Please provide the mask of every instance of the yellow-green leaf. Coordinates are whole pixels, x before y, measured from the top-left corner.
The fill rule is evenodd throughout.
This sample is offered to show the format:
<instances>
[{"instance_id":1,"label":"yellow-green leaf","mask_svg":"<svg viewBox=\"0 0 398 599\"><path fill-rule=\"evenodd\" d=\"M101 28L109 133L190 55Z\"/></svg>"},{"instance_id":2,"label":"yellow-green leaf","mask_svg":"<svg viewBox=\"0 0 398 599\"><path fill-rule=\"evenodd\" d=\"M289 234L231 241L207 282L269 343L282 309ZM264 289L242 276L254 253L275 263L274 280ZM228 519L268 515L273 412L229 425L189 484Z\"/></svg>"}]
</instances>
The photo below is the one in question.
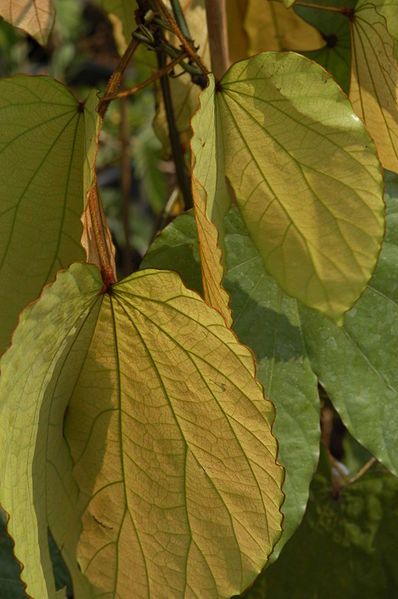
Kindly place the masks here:
<instances>
[{"instance_id":1,"label":"yellow-green leaf","mask_svg":"<svg viewBox=\"0 0 398 599\"><path fill-rule=\"evenodd\" d=\"M54 22L55 12L53 0L0 0L0 16L14 26L20 28L33 37L41 44L45 44L51 31Z\"/></svg>"},{"instance_id":2,"label":"yellow-green leaf","mask_svg":"<svg viewBox=\"0 0 398 599\"><path fill-rule=\"evenodd\" d=\"M39 301L25 312L10 349L2 359L0 429L9 449L0 458L0 501L10 515L9 530L15 540L15 554L24 565L22 576L30 596L52 599L54 590L48 566L47 525L51 530L79 587L78 599L104 594L113 599L120 597L202 596L216 599L242 592L262 569L280 533L281 467L276 464L276 442L271 432L273 409L254 376L253 356L224 325L223 319L192 292L187 290L176 273L144 270L115 285L108 294L100 294L101 282L95 266L75 265L60 275ZM78 548L80 574L73 559L78 529L76 519L81 514L83 527ZM74 463L73 473L79 493L71 477L70 454ZM64 430L62 415L70 398ZM94 594L82 575L90 580Z\"/></svg>"},{"instance_id":3,"label":"yellow-green leaf","mask_svg":"<svg viewBox=\"0 0 398 599\"><path fill-rule=\"evenodd\" d=\"M24 311L13 338L13 346L2 356L0 383L0 443L3 450L0 455L0 503L10 516L8 528L15 542L15 556L23 564L22 579L27 585L27 595L39 599L54 598L55 591L48 545L48 526L64 552L64 558L73 577L76 596L83 599L90 596L73 555L79 534L79 517L75 509L77 489L72 479L72 466L69 453L62 434L64 413L89 341L102 281L94 267L78 265L58 275L56 282L45 290L40 300Z\"/></svg>"},{"instance_id":4,"label":"yellow-green leaf","mask_svg":"<svg viewBox=\"0 0 398 599\"><path fill-rule=\"evenodd\" d=\"M238 205L251 237L264 261L266 268L288 294L338 320L361 294L375 267L384 231L384 210L382 174L373 144L361 121L354 113L346 97L332 79L321 67L296 54L264 53L234 65L221 80L221 91L213 94L213 102L208 102L204 118L211 119L211 111L220 110L224 158L224 171L235 191Z\"/></svg>"},{"instance_id":5,"label":"yellow-green leaf","mask_svg":"<svg viewBox=\"0 0 398 599\"><path fill-rule=\"evenodd\" d=\"M85 196L91 182L96 143L97 118L95 110L97 99L93 91L84 104L80 103L65 87L50 78L19 76L0 81L0 215L0 275L2 283L0 290L0 354L5 349L22 307L37 297L45 283L52 279L57 271L68 266L74 261L84 260L84 253L80 241L82 230L81 216L85 205Z\"/></svg>"},{"instance_id":6,"label":"yellow-green leaf","mask_svg":"<svg viewBox=\"0 0 398 599\"><path fill-rule=\"evenodd\" d=\"M359 0L355 8L354 16L351 22L352 30L352 65L350 95L350 99L356 112L363 120L375 142L383 167L398 173L398 65L394 52L394 38L388 28L388 23L383 13L389 17L394 13L398 13L398 2L394 0L388 3L383 0ZM394 36L398 38L398 30Z\"/></svg>"}]
</instances>

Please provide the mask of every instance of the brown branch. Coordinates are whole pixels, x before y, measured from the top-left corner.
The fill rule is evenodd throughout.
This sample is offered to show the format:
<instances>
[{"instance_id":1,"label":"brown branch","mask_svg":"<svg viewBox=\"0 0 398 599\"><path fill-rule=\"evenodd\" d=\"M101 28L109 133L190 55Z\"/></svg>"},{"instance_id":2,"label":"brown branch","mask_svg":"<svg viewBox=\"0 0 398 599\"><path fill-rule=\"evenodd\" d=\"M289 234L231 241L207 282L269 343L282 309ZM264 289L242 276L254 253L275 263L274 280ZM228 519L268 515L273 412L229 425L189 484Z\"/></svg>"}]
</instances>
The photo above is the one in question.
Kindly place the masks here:
<instances>
[{"instance_id":1,"label":"brown branch","mask_svg":"<svg viewBox=\"0 0 398 599\"><path fill-rule=\"evenodd\" d=\"M115 70L109 80L103 96L98 107L98 113L102 119L103 118L111 101L116 94L122 82L125 70L126 70L134 54L140 43L136 38L132 38L128 46Z\"/></svg>"},{"instance_id":2,"label":"brown branch","mask_svg":"<svg viewBox=\"0 0 398 599\"><path fill-rule=\"evenodd\" d=\"M228 28L226 12L226 0L206 0L206 11L209 40L211 57L212 69L216 79L219 81L230 66L230 62L228 40Z\"/></svg>"}]
</instances>

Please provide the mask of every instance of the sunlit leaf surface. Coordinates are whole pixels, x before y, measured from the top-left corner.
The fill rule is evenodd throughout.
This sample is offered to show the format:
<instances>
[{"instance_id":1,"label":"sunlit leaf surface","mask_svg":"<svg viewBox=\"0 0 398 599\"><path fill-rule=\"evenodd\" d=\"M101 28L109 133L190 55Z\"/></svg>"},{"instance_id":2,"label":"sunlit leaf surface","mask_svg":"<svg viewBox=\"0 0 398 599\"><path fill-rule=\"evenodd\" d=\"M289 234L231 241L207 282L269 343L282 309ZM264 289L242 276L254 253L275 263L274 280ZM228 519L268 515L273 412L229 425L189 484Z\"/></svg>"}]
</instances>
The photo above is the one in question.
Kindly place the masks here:
<instances>
[{"instance_id":1,"label":"sunlit leaf surface","mask_svg":"<svg viewBox=\"0 0 398 599\"><path fill-rule=\"evenodd\" d=\"M280 533L281 469L276 463L276 441L271 432L273 409L255 378L253 357L225 326L222 317L184 287L176 273L144 270L115 285L109 294L101 294L102 283L94 266L73 265L26 311L14 337L13 344L2 360L0 430L7 431L8 452L0 457L0 501L10 515L9 530L15 540L15 554L24 565L22 576L32 597L53 597L54 588L48 565L47 525L62 550L80 596L138 597L183 596L229 597L246 589L264 565ZM83 573L94 587L94 596L74 563L80 514L83 528L77 552ZM79 492L71 476L70 454L74 463L73 473ZM65 429L62 417L69 399Z\"/></svg>"},{"instance_id":2,"label":"sunlit leaf surface","mask_svg":"<svg viewBox=\"0 0 398 599\"><path fill-rule=\"evenodd\" d=\"M55 14L53 0L0 0L0 16L14 26L20 28L33 37L41 44L45 44L51 31L53 25Z\"/></svg>"}]
</instances>

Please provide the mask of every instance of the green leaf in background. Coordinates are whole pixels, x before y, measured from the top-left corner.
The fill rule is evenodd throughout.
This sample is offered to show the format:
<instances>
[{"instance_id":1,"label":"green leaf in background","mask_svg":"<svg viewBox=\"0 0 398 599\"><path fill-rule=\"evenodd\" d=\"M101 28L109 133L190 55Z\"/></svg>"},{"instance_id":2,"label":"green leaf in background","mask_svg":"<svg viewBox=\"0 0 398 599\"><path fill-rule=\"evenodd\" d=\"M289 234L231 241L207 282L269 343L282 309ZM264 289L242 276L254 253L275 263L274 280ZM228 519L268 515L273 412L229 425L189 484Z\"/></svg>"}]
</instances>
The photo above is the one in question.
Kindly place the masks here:
<instances>
[{"instance_id":1,"label":"green leaf in background","mask_svg":"<svg viewBox=\"0 0 398 599\"><path fill-rule=\"evenodd\" d=\"M6 348L20 312L23 307L38 296L44 284L53 279L56 272L74 261L84 260L84 252L80 242L82 234L82 224L80 220L85 204L85 198L91 179L96 143L97 119L95 109L97 101L95 92L91 93L84 104L80 103L66 88L56 81L46 77L19 76L0 81L0 215L0 274L2 282L0 293L0 355Z\"/></svg>"},{"instance_id":2,"label":"green leaf in background","mask_svg":"<svg viewBox=\"0 0 398 599\"><path fill-rule=\"evenodd\" d=\"M117 23L115 29L120 30L120 35L122 43L119 44L122 51L126 48L131 38L131 34L136 27L135 20L135 12L137 9L137 5L136 0L97 0L105 11L110 15L112 21ZM117 36L115 31L115 36Z\"/></svg>"},{"instance_id":3,"label":"green leaf in background","mask_svg":"<svg viewBox=\"0 0 398 599\"><path fill-rule=\"evenodd\" d=\"M336 81L348 95L350 86L351 68L351 43L350 24L348 18L344 15L333 12L333 13L312 8L296 5L294 8L295 12L306 21L318 29L325 41L325 45L316 50L303 52L304 55L322 65L327 71L331 73ZM347 7L351 3L347 0L342 0ZM323 3L319 0L318 5ZM335 5L339 4L336 0Z\"/></svg>"},{"instance_id":4,"label":"green leaf in background","mask_svg":"<svg viewBox=\"0 0 398 599\"><path fill-rule=\"evenodd\" d=\"M396 366L398 339L398 177L386 174L387 233L376 272L360 299L346 316L342 327L335 326L332 322L313 311L301 309L305 340L313 368L351 434L386 466L398 474L398 440L396 432L398 424L398 372Z\"/></svg>"},{"instance_id":5,"label":"green leaf in background","mask_svg":"<svg viewBox=\"0 0 398 599\"><path fill-rule=\"evenodd\" d=\"M25 588L20 579L21 568L14 558L13 553L13 544L11 539L7 533L6 516L0 507L0 599L26 599Z\"/></svg>"},{"instance_id":6,"label":"green leaf in background","mask_svg":"<svg viewBox=\"0 0 398 599\"><path fill-rule=\"evenodd\" d=\"M398 541L398 479L381 469L374 469L355 482L343 488L338 496L332 494L331 473L327 463L322 463L311 487L311 499L302 525L286 546L280 558L256 582L253 588L245 595L245 599L316 599L335 599L339 597L346 599L382 599L395 596L398 583L395 558Z\"/></svg>"},{"instance_id":7,"label":"green leaf in background","mask_svg":"<svg viewBox=\"0 0 398 599\"><path fill-rule=\"evenodd\" d=\"M280 533L282 468L276 463L277 443L271 432L273 409L255 378L253 356L224 325L223 319L194 293L185 289L176 273L145 270L113 286L109 294L101 294L102 282L95 267L76 263L45 290L40 300L27 309L1 362L0 395L0 428L9 450L0 457L0 501L10 515L9 530L15 541L15 554L24 566L22 574L29 595L46 599L55 593L46 532L49 528L73 578L75 596L82 599L106 593L110 598L188 594L227 598L244 590L262 569ZM80 515L83 527L77 550L82 572L77 568L76 553ZM93 595L82 571L93 586ZM68 405L65 426L63 416Z\"/></svg>"},{"instance_id":8,"label":"green leaf in background","mask_svg":"<svg viewBox=\"0 0 398 599\"><path fill-rule=\"evenodd\" d=\"M220 93L215 95L221 116L225 161L225 172L236 193L238 207L252 239L263 259L266 268L284 290L304 303L338 320L360 295L375 267L384 231L384 208L381 170L372 141L344 95L330 76L316 64L296 54L265 53L234 65L222 79Z\"/></svg>"},{"instance_id":9,"label":"green leaf in background","mask_svg":"<svg viewBox=\"0 0 398 599\"><path fill-rule=\"evenodd\" d=\"M0 17L10 23L14 26L20 28L33 37L41 44L46 44L54 22L55 14L54 6L52 0L0 0Z\"/></svg>"}]
</instances>

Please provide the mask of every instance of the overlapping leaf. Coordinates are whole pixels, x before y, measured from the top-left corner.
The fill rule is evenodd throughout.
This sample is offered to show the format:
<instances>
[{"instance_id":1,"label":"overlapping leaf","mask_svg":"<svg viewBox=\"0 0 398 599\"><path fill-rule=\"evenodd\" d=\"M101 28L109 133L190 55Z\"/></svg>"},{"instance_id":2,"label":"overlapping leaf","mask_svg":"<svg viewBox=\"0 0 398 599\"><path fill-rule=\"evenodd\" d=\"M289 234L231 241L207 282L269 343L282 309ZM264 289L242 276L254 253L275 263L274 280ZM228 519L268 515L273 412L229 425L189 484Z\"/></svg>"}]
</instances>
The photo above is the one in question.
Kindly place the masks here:
<instances>
[{"instance_id":1,"label":"overlapping leaf","mask_svg":"<svg viewBox=\"0 0 398 599\"><path fill-rule=\"evenodd\" d=\"M0 16L14 26L20 28L30 35L37 39L39 43L44 44L46 43L54 22L55 12L53 0L0 0Z\"/></svg>"},{"instance_id":2,"label":"overlapping leaf","mask_svg":"<svg viewBox=\"0 0 398 599\"><path fill-rule=\"evenodd\" d=\"M389 176L387 180L389 193L388 199L388 228L377 270L362 297L345 317L344 326L340 328L314 312L302 309L301 313L305 339L313 367L351 434L367 448L394 473L398 473L398 442L396 432L398 424L397 400L398 396L398 380L396 364L398 341L398 189L396 177Z\"/></svg>"},{"instance_id":3,"label":"overlapping leaf","mask_svg":"<svg viewBox=\"0 0 398 599\"><path fill-rule=\"evenodd\" d=\"M99 0L102 7L110 16L112 20L116 21L120 29L123 40L122 46L126 47L131 38L131 35L136 26L135 23L135 11L137 8L136 0Z\"/></svg>"},{"instance_id":4,"label":"overlapping leaf","mask_svg":"<svg viewBox=\"0 0 398 599\"><path fill-rule=\"evenodd\" d=\"M36 298L45 283L53 278L56 272L76 260L84 259L84 253L80 243L83 228L80 220L85 204L86 193L91 183L92 169L96 147L96 95L92 92L84 104L77 101L75 97L60 84L46 77L33 77L20 76L0 81L0 215L0 275L2 283L0 293L0 353L6 348L19 313L26 304Z\"/></svg>"},{"instance_id":5,"label":"overlapping leaf","mask_svg":"<svg viewBox=\"0 0 398 599\"><path fill-rule=\"evenodd\" d=\"M32 597L53 597L54 588L49 570L47 526L51 529L58 546L62 547L79 599L93 595L74 561L78 531L77 517L82 514L83 531L77 548L82 570L92 584L94 596L125 597L189 596L228 597L247 588L264 564L280 531L281 469L276 463L276 442L270 431L274 411L254 377L253 358L224 325L222 318L193 293L184 288L177 274L143 271L114 286L109 294L100 294L102 284L95 266L75 265L60 275L39 301L25 312L10 349L2 359L0 428L7 437L8 452L1 456L0 500L11 515L9 529L15 541L15 553L24 565L22 576ZM64 411L70 398L65 433L74 463L74 475L80 494L71 478L71 463L62 432Z\"/></svg>"},{"instance_id":6,"label":"overlapping leaf","mask_svg":"<svg viewBox=\"0 0 398 599\"><path fill-rule=\"evenodd\" d=\"M214 93L210 86L202 95L202 119L219 123L224 157L224 170L219 176L228 176L237 197L237 203L250 235L262 257L266 268L283 289L303 302L337 319L349 308L363 290L375 266L384 230L383 217L384 208L380 167L371 141L361 122L354 114L345 96L323 69L296 54L279 54L265 53L234 65L223 78L220 91ZM199 135L198 144L205 144L206 140ZM211 114L217 110L220 116L216 118Z\"/></svg>"},{"instance_id":7,"label":"overlapping leaf","mask_svg":"<svg viewBox=\"0 0 398 599\"><path fill-rule=\"evenodd\" d=\"M398 425L396 360L398 341L397 281L398 247L398 182L396 177L387 175L388 232L377 269L366 291L345 318L343 327L338 327L324 317L303 307L286 296L264 270L261 260L235 208L227 217L225 241L226 253L226 270L224 284L230 294L234 320L233 328L242 340L254 350L258 365L258 376L276 407L275 432L280 442L280 458L286 469L284 515L284 533L276 549L276 554L300 520L304 510L309 484L316 461L318 426L314 381L310 368L318 375L351 433L393 471L397 472L398 450L395 432ZM144 261L145 266L167 268L177 266L187 284L200 290L200 276L194 222L192 216L184 215L163 232Z\"/></svg>"}]
</instances>

